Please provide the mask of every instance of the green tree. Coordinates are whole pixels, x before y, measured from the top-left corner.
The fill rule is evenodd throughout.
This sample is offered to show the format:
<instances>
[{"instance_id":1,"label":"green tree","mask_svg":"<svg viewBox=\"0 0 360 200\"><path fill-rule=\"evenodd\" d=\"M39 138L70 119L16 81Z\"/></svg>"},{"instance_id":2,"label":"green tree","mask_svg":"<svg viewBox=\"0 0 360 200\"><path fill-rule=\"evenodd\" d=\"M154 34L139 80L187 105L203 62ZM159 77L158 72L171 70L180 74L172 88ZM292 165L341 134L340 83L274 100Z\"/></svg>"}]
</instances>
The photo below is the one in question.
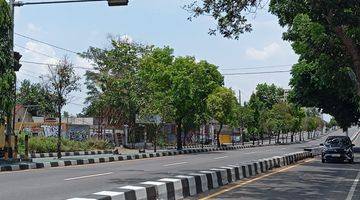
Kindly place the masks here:
<instances>
[{"instance_id":1,"label":"green tree","mask_svg":"<svg viewBox=\"0 0 360 200\"><path fill-rule=\"evenodd\" d=\"M58 130L58 134L57 153L58 158L61 158L61 131L62 113L62 109L68 102L69 94L74 91L79 89L78 82L80 78L75 73L72 63L65 57L64 59L60 61L57 65L53 67L49 66L49 74L44 76L44 87L52 94L54 102L57 108L57 116L59 120Z\"/></svg>"},{"instance_id":2,"label":"green tree","mask_svg":"<svg viewBox=\"0 0 360 200\"><path fill-rule=\"evenodd\" d=\"M219 136L224 125L226 124L232 126L236 126L237 121L237 113L238 105L237 100L235 96L235 93L230 89L223 87L218 87L209 95L206 101L207 107L208 110L210 114L220 125L219 129L216 134L217 140L217 146L219 147L221 146L220 142L220 138Z\"/></svg>"},{"instance_id":3,"label":"green tree","mask_svg":"<svg viewBox=\"0 0 360 200\"><path fill-rule=\"evenodd\" d=\"M327 128L332 129L330 128L334 128L339 125L337 123L335 119L335 118L332 117L329 122L328 124L327 122Z\"/></svg>"},{"instance_id":4,"label":"green tree","mask_svg":"<svg viewBox=\"0 0 360 200\"><path fill-rule=\"evenodd\" d=\"M305 113L304 109L299 106L298 106L294 104L290 103L290 112L292 116L291 125L290 123L291 138L291 142L294 142L294 136L297 132L299 135L299 139L301 142L301 135L302 127L301 127L304 116L305 118Z\"/></svg>"},{"instance_id":5,"label":"green tree","mask_svg":"<svg viewBox=\"0 0 360 200\"><path fill-rule=\"evenodd\" d=\"M9 97L13 96L13 87L15 74L12 68L13 64L12 63L11 49L12 47L10 38L11 20L8 3L4 0L0 0L0 35L1 33L0 42L0 125L4 124L5 120L5 117L11 117L11 110L14 105L13 99Z\"/></svg>"},{"instance_id":6,"label":"green tree","mask_svg":"<svg viewBox=\"0 0 360 200\"><path fill-rule=\"evenodd\" d=\"M101 124L105 123L117 127L122 128L125 124L129 126L130 135L131 139L135 133L135 124L136 114L138 114L142 96L143 95L137 75L142 57L150 51L152 47L120 40L112 39L111 42L111 46L109 49L105 49L90 47L87 52L82 54L83 57L93 62L95 70L87 71L86 76L86 85L88 89L88 96L86 100L88 106L84 109L84 113L88 115L97 116L100 120Z\"/></svg>"},{"instance_id":7,"label":"green tree","mask_svg":"<svg viewBox=\"0 0 360 200\"><path fill-rule=\"evenodd\" d=\"M206 110L206 100L209 94L210 94L218 87L223 85L223 78L216 66L205 61L195 62L195 58L191 57L177 57L168 69L169 75L169 81L170 85L169 90L171 105L174 109L174 120L177 125L177 145L178 149L182 148L181 136L182 136L184 121L191 117L188 115L193 115L193 119L196 119L196 123L201 124L206 118L205 112Z\"/></svg>"},{"instance_id":8,"label":"green tree","mask_svg":"<svg viewBox=\"0 0 360 200\"><path fill-rule=\"evenodd\" d=\"M289 29L283 36L285 40L290 41L295 52L300 55L299 62L293 67L291 85L294 89L292 101L307 107L317 107L334 116L341 127L345 130L353 123L357 123L360 117L359 110L360 78L360 0L339 0L317 1L293 0L270 0L270 12L278 17L280 25ZM190 18L202 15L211 15L217 22L217 28L209 32L212 33L220 32L225 37L238 39L241 33L252 31L251 25L248 21L249 13L256 13L257 9L264 7L267 1L261 0L246 0L242 1L232 0L204 0L195 2L186 7L193 14Z\"/></svg>"},{"instance_id":9,"label":"green tree","mask_svg":"<svg viewBox=\"0 0 360 200\"><path fill-rule=\"evenodd\" d=\"M283 101L284 95L284 91L282 88L278 87L273 84L269 85L265 83L257 85L255 93L252 94L249 101L248 105L251 107L254 112L254 118L256 126L256 127L252 128L253 134L253 144L255 144L255 135L259 133L262 141L263 143L263 137L264 131L261 127L266 128L261 123L266 121L265 119L261 120L261 114L266 112L271 109L272 109L273 105L274 105Z\"/></svg>"},{"instance_id":10,"label":"green tree","mask_svg":"<svg viewBox=\"0 0 360 200\"><path fill-rule=\"evenodd\" d=\"M17 95L17 103L21 104L25 106L29 106L28 108L28 112L32 114L34 116L55 116L57 112L56 108L56 104L55 104L53 95L44 87L39 83L32 83L28 80L23 80Z\"/></svg>"},{"instance_id":11,"label":"green tree","mask_svg":"<svg viewBox=\"0 0 360 200\"><path fill-rule=\"evenodd\" d=\"M277 134L277 141L279 144L280 140L280 134L288 134L291 129L291 123L293 119L293 117L291 114L291 109L289 105L285 102L283 102L281 103L275 104L272 108L270 112L271 112L271 116L274 121L275 127L275 131ZM283 137L283 141L284 143L284 139Z\"/></svg>"}]
</instances>

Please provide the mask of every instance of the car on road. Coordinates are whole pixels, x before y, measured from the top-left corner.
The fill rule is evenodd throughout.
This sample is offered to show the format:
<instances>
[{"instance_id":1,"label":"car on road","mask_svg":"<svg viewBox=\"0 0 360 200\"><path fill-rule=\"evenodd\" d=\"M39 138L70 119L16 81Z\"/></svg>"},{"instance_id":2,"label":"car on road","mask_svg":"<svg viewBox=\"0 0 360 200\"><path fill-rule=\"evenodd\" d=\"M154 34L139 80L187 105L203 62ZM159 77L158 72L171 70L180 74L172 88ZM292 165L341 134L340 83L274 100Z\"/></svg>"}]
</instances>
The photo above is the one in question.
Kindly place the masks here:
<instances>
[{"instance_id":1,"label":"car on road","mask_svg":"<svg viewBox=\"0 0 360 200\"><path fill-rule=\"evenodd\" d=\"M353 144L348 136L329 136L326 140L324 144L320 144L320 146L323 146L322 155L322 162L324 163L328 161L349 161L349 163L353 163L354 161L354 157L353 150L354 144Z\"/></svg>"}]
</instances>

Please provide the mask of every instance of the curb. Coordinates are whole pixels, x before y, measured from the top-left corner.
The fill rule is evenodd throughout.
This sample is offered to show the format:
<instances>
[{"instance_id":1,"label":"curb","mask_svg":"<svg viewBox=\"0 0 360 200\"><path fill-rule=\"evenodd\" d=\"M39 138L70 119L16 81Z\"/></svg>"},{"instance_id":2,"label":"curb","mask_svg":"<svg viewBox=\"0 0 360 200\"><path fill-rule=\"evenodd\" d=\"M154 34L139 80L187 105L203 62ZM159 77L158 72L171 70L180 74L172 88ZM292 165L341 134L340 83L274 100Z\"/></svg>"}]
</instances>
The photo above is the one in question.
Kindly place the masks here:
<instances>
[{"instance_id":1,"label":"curb","mask_svg":"<svg viewBox=\"0 0 360 200\"><path fill-rule=\"evenodd\" d=\"M97 150L95 151L84 151L66 152L61 152L61 154L63 157L68 156L72 156L89 155L107 154L113 154L113 151L109 150ZM53 153L33 153L29 154L29 158L40 158L53 157L57 157L57 153L55 152L51 152Z\"/></svg>"},{"instance_id":2,"label":"curb","mask_svg":"<svg viewBox=\"0 0 360 200\"><path fill-rule=\"evenodd\" d=\"M28 163L21 163L14 165L6 165L0 166L0 172L5 171L13 171L33 169L37 169L55 167L59 167L79 165L92 164L110 162L141 159L157 157L170 156L185 154L199 153L215 151L223 151L240 149L266 146L268 145L262 145L258 146L252 145L248 145L242 146L236 146L216 148L212 147L213 148L195 149L186 149L178 151L176 150L159 152L155 153L147 153L128 155L116 155L108 157L92 158L72 160L68 160L48 162Z\"/></svg>"},{"instance_id":3,"label":"curb","mask_svg":"<svg viewBox=\"0 0 360 200\"><path fill-rule=\"evenodd\" d=\"M285 145L285 144L276 144L272 144L248 145L224 146L219 148L211 146L211 145L206 148L191 148L182 150L178 151L179 150L171 150L154 153L145 153L129 155L116 155L108 157L92 158L72 160L68 160L48 162L26 163L21 163L13 165L12 164L0 166L0 172L9 171L14 171L34 169L38 169L54 167L59 167L80 165L91 164L120 161L140 159L157 157L168 156L172 156L184 154L199 153L215 151L222 151L242 149L249 148L259 147L272 146ZM106 152L104 151L90 151L90 155L94 155L100 152ZM302 142L294 142L292 143L286 143L286 145L298 144ZM80 153L82 152L62 152L65 153ZM44 153L45 154L38 154L41 156L45 156L48 154ZM49 157L51 154L56 156L56 153L49 153Z\"/></svg>"},{"instance_id":4,"label":"curb","mask_svg":"<svg viewBox=\"0 0 360 200\"><path fill-rule=\"evenodd\" d=\"M230 165L189 174L185 175L178 175L174 177L164 178L154 181L148 181L137 184L114 188L110 190L93 193L93 194L78 198L71 198L67 200L129 200L153 200L157 199L166 200L182 199L202 193L228 184L234 182L260 174L265 173L270 170L293 164L298 161L314 156L309 152L299 152L297 153L287 154L283 156L278 156L247 163L243 163L236 165Z\"/></svg>"}]
</instances>

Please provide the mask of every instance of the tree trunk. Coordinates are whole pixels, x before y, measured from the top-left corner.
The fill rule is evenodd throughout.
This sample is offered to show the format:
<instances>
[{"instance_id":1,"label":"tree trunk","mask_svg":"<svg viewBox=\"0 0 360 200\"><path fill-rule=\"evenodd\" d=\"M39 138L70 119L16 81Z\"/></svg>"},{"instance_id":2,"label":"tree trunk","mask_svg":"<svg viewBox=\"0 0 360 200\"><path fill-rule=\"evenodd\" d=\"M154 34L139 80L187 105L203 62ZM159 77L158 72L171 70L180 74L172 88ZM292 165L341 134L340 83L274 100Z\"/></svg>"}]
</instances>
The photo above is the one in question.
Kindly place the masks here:
<instances>
[{"instance_id":1,"label":"tree trunk","mask_svg":"<svg viewBox=\"0 0 360 200\"><path fill-rule=\"evenodd\" d=\"M156 129L154 139L154 152L158 151L157 150L157 144L158 130L158 126L156 126Z\"/></svg>"},{"instance_id":2,"label":"tree trunk","mask_svg":"<svg viewBox=\"0 0 360 200\"><path fill-rule=\"evenodd\" d=\"M277 143L280 143L280 132L278 132L277 135Z\"/></svg>"},{"instance_id":3,"label":"tree trunk","mask_svg":"<svg viewBox=\"0 0 360 200\"><path fill-rule=\"evenodd\" d=\"M58 129L58 134L57 149L57 157L60 158L62 157L61 152L61 107L59 104L58 109L58 116L59 120Z\"/></svg>"},{"instance_id":4,"label":"tree trunk","mask_svg":"<svg viewBox=\"0 0 360 200\"><path fill-rule=\"evenodd\" d=\"M188 133L188 128L184 127L184 134L183 141L181 142L183 142L182 146L185 147L186 146L186 142Z\"/></svg>"},{"instance_id":5,"label":"tree trunk","mask_svg":"<svg viewBox=\"0 0 360 200\"><path fill-rule=\"evenodd\" d=\"M252 142L254 146L255 144L255 132L253 132L252 135Z\"/></svg>"},{"instance_id":6,"label":"tree trunk","mask_svg":"<svg viewBox=\"0 0 360 200\"><path fill-rule=\"evenodd\" d=\"M261 143L263 146L264 142L264 133L261 133Z\"/></svg>"},{"instance_id":7,"label":"tree trunk","mask_svg":"<svg viewBox=\"0 0 360 200\"><path fill-rule=\"evenodd\" d=\"M240 129L242 130L242 145L244 145L245 141L245 137L244 128Z\"/></svg>"},{"instance_id":8,"label":"tree trunk","mask_svg":"<svg viewBox=\"0 0 360 200\"><path fill-rule=\"evenodd\" d=\"M269 144L271 144L272 134L269 133L268 135L269 139Z\"/></svg>"},{"instance_id":9,"label":"tree trunk","mask_svg":"<svg viewBox=\"0 0 360 200\"><path fill-rule=\"evenodd\" d=\"M177 134L176 132L177 136L177 150L181 150L182 148L182 136L181 138L182 134L182 125L181 121L183 120L179 119L176 123L177 127Z\"/></svg>"},{"instance_id":10,"label":"tree trunk","mask_svg":"<svg viewBox=\"0 0 360 200\"><path fill-rule=\"evenodd\" d=\"M291 143L295 142L294 141L294 132L292 132L291 135Z\"/></svg>"},{"instance_id":11,"label":"tree trunk","mask_svg":"<svg viewBox=\"0 0 360 200\"><path fill-rule=\"evenodd\" d=\"M341 39L344 46L346 50L346 53L351 57L353 64L352 70L353 69L357 79L358 93L359 95L360 91L360 51L357 46L355 42L355 41L346 34L343 26L337 26L339 27L335 27L335 32L337 36Z\"/></svg>"},{"instance_id":12,"label":"tree trunk","mask_svg":"<svg viewBox=\"0 0 360 200\"><path fill-rule=\"evenodd\" d=\"M223 125L221 122L219 129L219 131L217 133L217 147L220 148L221 146L220 139L220 135Z\"/></svg>"}]
</instances>

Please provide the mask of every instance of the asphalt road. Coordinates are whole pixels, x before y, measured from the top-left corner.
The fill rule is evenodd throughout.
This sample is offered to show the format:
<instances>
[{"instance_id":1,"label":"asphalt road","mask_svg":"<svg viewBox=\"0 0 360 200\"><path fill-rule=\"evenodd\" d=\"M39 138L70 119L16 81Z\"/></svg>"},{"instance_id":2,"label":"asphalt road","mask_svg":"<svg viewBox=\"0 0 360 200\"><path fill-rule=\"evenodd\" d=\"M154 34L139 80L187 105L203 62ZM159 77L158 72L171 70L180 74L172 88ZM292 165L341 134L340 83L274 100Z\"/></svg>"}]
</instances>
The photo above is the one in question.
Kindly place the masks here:
<instances>
[{"instance_id":1,"label":"asphalt road","mask_svg":"<svg viewBox=\"0 0 360 200\"><path fill-rule=\"evenodd\" d=\"M308 162L273 172L270 176L265 175L257 177L257 180L252 182L246 180L227 186L228 192L223 191L225 188L194 198L195 199L205 200L209 199L218 200L282 200L288 199L295 200L319 199L326 200L360 200L360 187L359 183L360 173L360 156L358 153L354 159L358 161L353 164L343 163L327 163L323 164L319 158L313 159Z\"/></svg>"},{"instance_id":2,"label":"asphalt road","mask_svg":"<svg viewBox=\"0 0 360 200\"><path fill-rule=\"evenodd\" d=\"M34 170L0 173L0 200L20 200L24 199L29 200L41 199L52 200L71 198L75 196L84 196L92 193L117 187L141 182L149 180L155 180L181 174L186 174L201 170L233 164L251 161L274 156L279 156L288 153L300 151L305 147L317 145L323 141L325 137L321 139L301 144L272 146L238 150L232 151L224 151L196 154L192 154L164 157L118 162L96 164L80 166ZM349 131L350 137L358 130L354 128ZM331 134L344 134L339 131Z\"/></svg>"}]
</instances>

